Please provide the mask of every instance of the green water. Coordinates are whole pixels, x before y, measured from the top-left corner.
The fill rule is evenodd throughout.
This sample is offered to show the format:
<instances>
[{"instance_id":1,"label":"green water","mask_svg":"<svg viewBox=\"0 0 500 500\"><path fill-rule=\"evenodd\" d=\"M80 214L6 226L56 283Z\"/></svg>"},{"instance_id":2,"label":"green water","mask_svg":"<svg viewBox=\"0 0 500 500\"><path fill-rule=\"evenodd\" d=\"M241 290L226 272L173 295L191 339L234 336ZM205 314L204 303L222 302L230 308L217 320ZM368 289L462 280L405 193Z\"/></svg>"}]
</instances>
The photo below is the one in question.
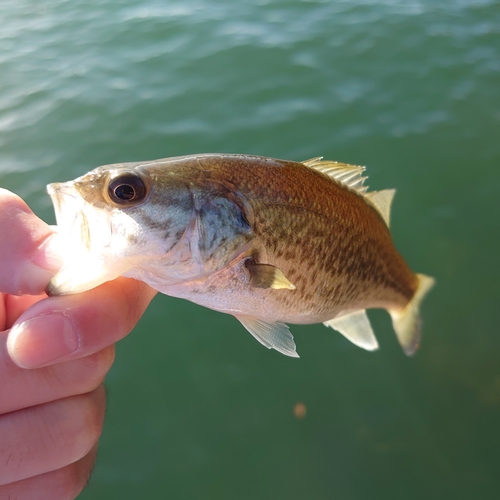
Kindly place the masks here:
<instances>
[{"instance_id":1,"label":"green water","mask_svg":"<svg viewBox=\"0 0 500 500\"><path fill-rule=\"evenodd\" d=\"M102 164L204 152L250 153L299 160L317 156L367 165L372 189L397 187L391 227L397 245L414 270L436 276L438 284L424 305L424 341L417 356L409 360L400 350L385 312L369 313L382 348L376 353L364 352L324 326L292 327L301 360L291 359L263 348L234 319L179 300L158 296L135 331L117 346L117 360L107 379L110 400L96 468L82 499L386 499L497 498L500 482L500 356L499 283L500 230L498 197L500 178L500 3L490 0L364 0L340 1L92 0L3 0L0 4L0 185L21 194L44 220L54 221L45 183L68 180ZM304 403L308 413L301 421L292 414L296 402Z\"/></svg>"}]
</instances>

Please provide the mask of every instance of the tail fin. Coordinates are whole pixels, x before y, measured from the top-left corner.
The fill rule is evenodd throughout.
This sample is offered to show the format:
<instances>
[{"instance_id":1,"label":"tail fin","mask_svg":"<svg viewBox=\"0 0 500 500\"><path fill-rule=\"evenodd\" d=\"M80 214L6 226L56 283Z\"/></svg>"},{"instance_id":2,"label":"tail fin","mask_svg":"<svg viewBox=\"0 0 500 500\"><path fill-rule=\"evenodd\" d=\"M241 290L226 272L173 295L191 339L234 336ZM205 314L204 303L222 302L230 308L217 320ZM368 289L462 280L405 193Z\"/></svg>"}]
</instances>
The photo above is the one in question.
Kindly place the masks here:
<instances>
[{"instance_id":1,"label":"tail fin","mask_svg":"<svg viewBox=\"0 0 500 500\"><path fill-rule=\"evenodd\" d=\"M403 310L395 311L389 311L391 315L394 329L396 333L398 340L406 355L411 356L415 353L419 346L421 335L420 329L421 323L419 311L421 302L428 291L432 288L435 283L434 278L421 274L417 274L419 282L416 292L412 299Z\"/></svg>"}]
</instances>

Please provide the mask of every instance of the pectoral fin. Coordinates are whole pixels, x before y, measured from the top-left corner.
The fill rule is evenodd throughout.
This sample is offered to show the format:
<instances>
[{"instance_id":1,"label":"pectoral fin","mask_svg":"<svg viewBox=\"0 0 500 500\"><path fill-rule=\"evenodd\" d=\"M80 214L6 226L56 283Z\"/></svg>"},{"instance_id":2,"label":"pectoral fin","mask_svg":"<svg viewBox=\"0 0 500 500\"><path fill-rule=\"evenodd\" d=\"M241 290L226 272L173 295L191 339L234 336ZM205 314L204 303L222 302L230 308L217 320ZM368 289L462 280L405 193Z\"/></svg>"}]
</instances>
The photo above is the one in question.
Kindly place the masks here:
<instances>
[{"instance_id":1,"label":"pectoral fin","mask_svg":"<svg viewBox=\"0 0 500 500\"><path fill-rule=\"evenodd\" d=\"M274 266L267 264L256 264L253 260L249 260L246 264L247 269L250 271L251 278L250 282L252 286L259 288L287 289L292 290L296 288L285 276L281 270Z\"/></svg>"},{"instance_id":2,"label":"pectoral fin","mask_svg":"<svg viewBox=\"0 0 500 500\"><path fill-rule=\"evenodd\" d=\"M367 316L365 310L361 310L335 318L324 323L324 325L332 328L338 331L354 344L364 349L371 351L378 349L378 343L374 334Z\"/></svg>"},{"instance_id":3,"label":"pectoral fin","mask_svg":"<svg viewBox=\"0 0 500 500\"><path fill-rule=\"evenodd\" d=\"M235 316L249 332L263 345L269 349L274 349L285 355L298 358L299 356L296 351L296 347L291 333L287 325L282 322L269 322L262 319L249 316Z\"/></svg>"}]
</instances>

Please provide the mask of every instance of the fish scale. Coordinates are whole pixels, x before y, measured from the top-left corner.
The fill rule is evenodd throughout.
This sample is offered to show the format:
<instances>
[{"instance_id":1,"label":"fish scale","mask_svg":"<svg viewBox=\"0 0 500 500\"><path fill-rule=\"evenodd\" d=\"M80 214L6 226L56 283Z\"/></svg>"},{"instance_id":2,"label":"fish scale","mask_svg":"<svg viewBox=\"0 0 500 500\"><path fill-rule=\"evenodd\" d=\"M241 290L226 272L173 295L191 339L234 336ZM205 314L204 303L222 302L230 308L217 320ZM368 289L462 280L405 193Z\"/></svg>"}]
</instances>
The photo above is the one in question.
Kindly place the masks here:
<instances>
[{"instance_id":1,"label":"fish scale","mask_svg":"<svg viewBox=\"0 0 500 500\"><path fill-rule=\"evenodd\" d=\"M163 293L187 299L204 306L234 315L260 343L290 356L297 356L294 341L286 323L325 323L364 349L375 350L378 345L365 312L367 308L385 308L391 314L398 339L407 354L413 354L420 342L419 303L433 284L432 278L412 272L394 246L388 227L390 206L394 191L369 192L364 184L364 168L315 158L304 163L245 155L206 154L100 167L74 181L49 186L61 232L68 238L68 261L49 286L48 294L60 294L80 292L121 275L142 280ZM100 245L98 234L110 234L101 227L106 223L111 226L111 242ZM71 220L65 214L72 202L75 210ZM80 242L85 232L87 247Z\"/></svg>"}]
</instances>

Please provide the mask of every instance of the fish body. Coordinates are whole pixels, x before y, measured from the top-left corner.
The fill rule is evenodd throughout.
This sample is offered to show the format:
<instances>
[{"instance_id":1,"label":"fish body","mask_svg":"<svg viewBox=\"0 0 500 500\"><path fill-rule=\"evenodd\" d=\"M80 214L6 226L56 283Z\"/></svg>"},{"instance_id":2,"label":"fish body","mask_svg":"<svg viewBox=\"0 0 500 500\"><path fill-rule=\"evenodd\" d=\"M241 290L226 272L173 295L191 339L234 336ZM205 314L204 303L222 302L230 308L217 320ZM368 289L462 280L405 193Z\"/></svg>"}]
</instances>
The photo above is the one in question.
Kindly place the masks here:
<instances>
[{"instance_id":1,"label":"fish body","mask_svg":"<svg viewBox=\"0 0 500 500\"><path fill-rule=\"evenodd\" d=\"M218 311L234 315L264 346L297 357L294 341L286 323L307 324L323 322L339 331L357 345L373 351L378 345L365 312L369 308L384 308L390 312L399 341L407 354L413 354L420 341L419 303L433 283L433 278L412 273L394 246L388 226L390 205L394 191L368 192L364 185L363 168L316 158L305 162L297 162L245 155L205 154L151 161L103 166L71 182L49 185L48 190L53 200L60 232L68 238L68 261L48 286L51 295L81 292L121 275L141 280L165 294L183 298Z\"/></svg>"}]
</instances>

